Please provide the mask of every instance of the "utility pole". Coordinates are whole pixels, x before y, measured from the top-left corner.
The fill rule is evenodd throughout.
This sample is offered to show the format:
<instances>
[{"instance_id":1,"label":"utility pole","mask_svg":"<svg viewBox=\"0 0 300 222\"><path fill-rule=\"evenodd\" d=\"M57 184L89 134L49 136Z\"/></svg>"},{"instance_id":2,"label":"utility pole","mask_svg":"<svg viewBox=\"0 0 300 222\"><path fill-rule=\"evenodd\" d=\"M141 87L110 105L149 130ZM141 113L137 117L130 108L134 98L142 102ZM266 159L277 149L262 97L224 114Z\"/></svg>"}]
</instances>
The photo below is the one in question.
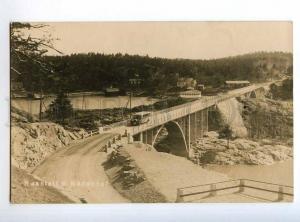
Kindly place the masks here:
<instances>
[{"instance_id":1,"label":"utility pole","mask_svg":"<svg viewBox=\"0 0 300 222\"><path fill-rule=\"evenodd\" d=\"M141 79L140 79L138 74L135 74L135 78L129 79L130 89L129 101L130 111L130 119L132 116L132 95L133 91L132 93L133 89L132 91L133 86L139 86L141 82Z\"/></svg>"},{"instance_id":2,"label":"utility pole","mask_svg":"<svg viewBox=\"0 0 300 222\"><path fill-rule=\"evenodd\" d=\"M42 110L43 96L43 89L42 91L43 86L41 78L40 79L40 93L39 98L40 96L39 112L39 119L40 123L42 119Z\"/></svg>"},{"instance_id":3,"label":"utility pole","mask_svg":"<svg viewBox=\"0 0 300 222\"><path fill-rule=\"evenodd\" d=\"M132 96L132 87L130 87L130 93L129 98L130 96L129 100L130 114L130 120L132 116L132 102L131 104Z\"/></svg>"},{"instance_id":4,"label":"utility pole","mask_svg":"<svg viewBox=\"0 0 300 222\"><path fill-rule=\"evenodd\" d=\"M40 94L40 98L39 109L39 119L40 123L42 119L42 101L43 97L42 99L42 94Z\"/></svg>"}]
</instances>

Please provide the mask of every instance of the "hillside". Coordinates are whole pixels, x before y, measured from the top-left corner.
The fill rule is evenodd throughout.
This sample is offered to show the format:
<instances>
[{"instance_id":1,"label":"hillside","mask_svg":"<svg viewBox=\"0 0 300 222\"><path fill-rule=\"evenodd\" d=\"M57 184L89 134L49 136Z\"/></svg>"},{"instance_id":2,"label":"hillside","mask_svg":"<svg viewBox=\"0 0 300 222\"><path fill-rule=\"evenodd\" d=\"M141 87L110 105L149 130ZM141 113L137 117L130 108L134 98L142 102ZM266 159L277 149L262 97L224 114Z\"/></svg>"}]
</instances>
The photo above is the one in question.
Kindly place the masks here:
<instances>
[{"instance_id":1,"label":"hillside","mask_svg":"<svg viewBox=\"0 0 300 222\"><path fill-rule=\"evenodd\" d=\"M179 77L194 77L198 82L206 85L219 86L227 79L238 80L247 79L252 82L258 82L281 77L283 73L291 76L293 67L292 62L293 56L291 53L275 52L261 52L225 58L208 60L170 59L135 55L121 54L97 54L93 53L83 54L74 54L66 56L49 56L44 58L48 63L52 65L55 71L47 74L43 74L43 79L44 91L51 93L55 92L63 86L65 90L70 92L81 91L98 91L103 89L112 85L125 91L130 89L129 82L129 78L135 78L137 73L142 80L139 87L146 91L149 95L156 92L162 92L175 86ZM15 80L23 83L24 88L28 91L40 91L40 74L37 70L32 70L31 66L25 66L23 71L26 75L18 76Z\"/></svg>"}]
</instances>

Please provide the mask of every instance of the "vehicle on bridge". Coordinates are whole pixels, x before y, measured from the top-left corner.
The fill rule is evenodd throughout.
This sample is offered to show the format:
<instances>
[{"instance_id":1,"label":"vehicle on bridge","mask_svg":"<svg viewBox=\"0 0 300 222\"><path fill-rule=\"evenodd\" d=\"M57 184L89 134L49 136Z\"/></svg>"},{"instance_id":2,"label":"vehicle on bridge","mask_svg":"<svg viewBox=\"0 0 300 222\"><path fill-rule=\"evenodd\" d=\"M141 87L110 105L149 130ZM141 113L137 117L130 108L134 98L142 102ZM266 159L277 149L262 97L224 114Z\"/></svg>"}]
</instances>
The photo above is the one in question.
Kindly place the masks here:
<instances>
[{"instance_id":1,"label":"vehicle on bridge","mask_svg":"<svg viewBox=\"0 0 300 222\"><path fill-rule=\"evenodd\" d=\"M143 112L139 112L132 115L130 122L131 125L134 126L140 125L146 123L150 121L151 112L141 111Z\"/></svg>"}]
</instances>

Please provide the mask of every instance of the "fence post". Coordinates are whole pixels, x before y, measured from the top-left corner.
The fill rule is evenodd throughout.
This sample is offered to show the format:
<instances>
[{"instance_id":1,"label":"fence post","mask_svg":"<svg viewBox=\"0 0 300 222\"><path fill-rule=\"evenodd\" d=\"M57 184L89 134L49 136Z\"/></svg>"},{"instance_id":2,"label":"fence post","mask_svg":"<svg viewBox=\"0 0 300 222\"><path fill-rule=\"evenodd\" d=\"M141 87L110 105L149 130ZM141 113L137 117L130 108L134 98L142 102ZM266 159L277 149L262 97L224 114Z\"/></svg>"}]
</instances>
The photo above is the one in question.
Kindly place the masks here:
<instances>
[{"instance_id":1,"label":"fence post","mask_svg":"<svg viewBox=\"0 0 300 222\"><path fill-rule=\"evenodd\" d=\"M282 201L284 199L283 195L284 197L283 192L283 187L281 186L279 186L278 197L278 201Z\"/></svg>"},{"instance_id":2,"label":"fence post","mask_svg":"<svg viewBox=\"0 0 300 222\"><path fill-rule=\"evenodd\" d=\"M182 189L178 188L177 191L177 197L175 202L177 203L184 202L183 200L183 196L182 198L183 193Z\"/></svg>"},{"instance_id":3,"label":"fence post","mask_svg":"<svg viewBox=\"0 0 300 222\"><path fill-rule=\"evenodd\" d=\"M103 127L99 127L98 130L98 131L100 135L103 131Z\"/></svg>"},{"instance_id":4,"label":"fence post","mask_svg":"<svg viewBox=\"0 0 300 222\"><path fill-rule=\"evenodd\" d=\"M133 138L130 134L130 133L127 134L128 140L128 144L131 144L133 142Z\"/></svg>"},{"instance_id":5,"label":"fence post","mask_svg":"<svg viewBox=\"0 0 300 222\"><path fill-rule=\"evenodd\" d=\"M217 193L216 188L216 184L211 184L210 187L211 190L210 195L212 196L216 196Z\"/></svg>"},{"instance_id":6,"label":"fence post","mask_svg":"<svg viewBox=\"0 0 300 222\"><path fill-rule=\"evenodd\" d=\"M239 190L239 192L244 192L245 186L245 180L244 179L240 179Z\"/></svg>"}]
</instances>

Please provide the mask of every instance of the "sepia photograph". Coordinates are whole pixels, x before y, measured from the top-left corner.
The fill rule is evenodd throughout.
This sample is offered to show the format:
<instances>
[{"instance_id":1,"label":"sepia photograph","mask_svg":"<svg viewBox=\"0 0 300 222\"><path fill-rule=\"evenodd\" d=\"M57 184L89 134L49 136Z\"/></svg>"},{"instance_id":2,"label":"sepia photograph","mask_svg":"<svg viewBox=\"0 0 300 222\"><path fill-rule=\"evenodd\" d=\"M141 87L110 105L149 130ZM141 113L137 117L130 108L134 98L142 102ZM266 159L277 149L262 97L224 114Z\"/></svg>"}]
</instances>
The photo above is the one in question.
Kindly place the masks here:
<instances>
[{"instance_id":1,"label":"sepia photograph","mask_svg":"<svg viewBox=\"0 0 300 222\"><path fill-rule=\"evenodd\" d=\"M10 100L10 204L51 204L164 203L277 203L294 202L293 105L293 23L289 21L182 21L166 22L162 21L142 22L29 22L16 20L10 22Z\"/></svg>"}]
</instances>

